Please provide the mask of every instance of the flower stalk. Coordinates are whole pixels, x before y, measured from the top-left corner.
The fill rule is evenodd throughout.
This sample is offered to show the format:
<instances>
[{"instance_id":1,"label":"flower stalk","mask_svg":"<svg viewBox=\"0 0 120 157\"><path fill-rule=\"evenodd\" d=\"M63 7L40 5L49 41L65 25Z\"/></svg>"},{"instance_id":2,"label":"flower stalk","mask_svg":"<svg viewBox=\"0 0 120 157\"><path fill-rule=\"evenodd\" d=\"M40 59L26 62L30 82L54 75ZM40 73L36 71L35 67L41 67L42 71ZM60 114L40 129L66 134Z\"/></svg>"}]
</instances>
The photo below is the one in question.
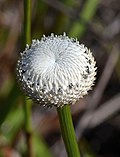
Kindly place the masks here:
<instances>
[{"instance_id":1,"label":"flower stalk","mask_svg":"<svg viewBox=\"0 0 120 157\"><path fill-rule=\"evenodd\" d=\"M74 129L71 115L70 106L68 105L66 105L62 107L58 107L57 110L59 118L61 130L62 135L63 139L66 149L68 156L69 157L80 157L80 154L76 138Z\"/></svg>"},{"instance_id":2,"label":"flower stalk","mask_svg":"<svg viewBox=\"0 0 120 157\"><path fill-rule=\"evenodd\" d=\"M25 125L24 123L25 127L26 140L27 148L27 157L32 157L34 156L33 149L32 134L32 129L31 114L31 101L26 99L25 97L24 105L23 107L25 118ZM30 44L31 42L31 0L24 0L24 47L26 44Z\"/></svg>"},{"instance_id":3,"label":"flower stalk","mask_svg":"<svg viewBox=\"0 0 120 157\"><path fill-rule=\"evenodd\" d=\"M32 43L31 42L31 0L24 0L24 45Z\"/></svg>"}]
</instances>

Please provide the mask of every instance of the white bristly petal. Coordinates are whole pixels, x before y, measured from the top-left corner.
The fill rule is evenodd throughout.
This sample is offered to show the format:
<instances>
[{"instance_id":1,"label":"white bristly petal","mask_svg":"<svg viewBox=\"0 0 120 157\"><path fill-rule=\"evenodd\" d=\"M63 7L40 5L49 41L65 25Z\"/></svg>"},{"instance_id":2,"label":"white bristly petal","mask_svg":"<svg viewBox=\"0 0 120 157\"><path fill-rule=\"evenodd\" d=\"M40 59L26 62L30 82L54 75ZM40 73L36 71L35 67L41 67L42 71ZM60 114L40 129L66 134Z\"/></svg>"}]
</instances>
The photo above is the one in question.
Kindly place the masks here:
<instances>
[{"instance_id":1,"label":"white bristly petal","mask_svg":"<svg viewBox=\"0 0 120 157\"><path fill-rule=\"evenodd\" d=\"M21 55L17 65L17 78L20 85L24 92L32 99L42 105L47 107L56 106L58 107L67 104L73 104L85 95L86 95L93 85L95 80L96 70L94 58L90 50L82 44L80 44L76 39L70 38L65 34L57 36L52 33L51 36L46 37L45 34L41 40L32 40L31 46L27 45L25 51Z\"/></svg>"}]
</instances>

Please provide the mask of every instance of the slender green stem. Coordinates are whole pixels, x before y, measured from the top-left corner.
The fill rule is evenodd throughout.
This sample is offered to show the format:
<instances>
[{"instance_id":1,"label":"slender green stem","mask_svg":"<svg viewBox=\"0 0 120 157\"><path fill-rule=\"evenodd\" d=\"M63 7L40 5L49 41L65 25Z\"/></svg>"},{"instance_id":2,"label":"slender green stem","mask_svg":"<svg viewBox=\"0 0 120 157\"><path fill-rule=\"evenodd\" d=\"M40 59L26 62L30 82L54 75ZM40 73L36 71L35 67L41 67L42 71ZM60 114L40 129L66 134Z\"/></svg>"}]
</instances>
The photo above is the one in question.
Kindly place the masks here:
<instances>
[{"instance_id":1,"label":"slender green stem","mask_svg":"<svg viewBox=\"0 0 120 157\"><path fill-rule=\"evenodd\" d=\"M30 44L31 42L31 0L24 0L24 47L26 44ZM31 132L31 106L30 102L26 100L24 108L25 110L25 127L27 132Z\"/></svg>"},{"instance_id":2,"label":"slender green stem","mask_svg":"<svg viewBox=\"0 0 120 157\"><path fill-rule=\"evenodd\" d=\"M57 110L59 118L61 129L61 131L64 142L68 156L69 157L80 157L80 154L76 138L73 125L71 114L70 107L69 105L66 105L62 107L58 107Z\"/></svg>"},{"instance_id":3,"label":"slender green stem","mask_svg":"<svg viewBox=\"0 0 120 157\"><path fill-rule=\"evenodd\" d=\"M24 106L23 106L25 121L24 119L25 133L26 137L27 151L27 157L34 157L33 146L33 138L32 127L31 112L31 108L32 104L30 99L29 101L28 99L24 97Z\"/></svg>"},{"instance_id":4,"label":"slender green stem","mask_svg":"<svg viewBox=\"0 0 120 157\"><path fill-rule=\"evenodd\" d=\"M25 121L25 130L26 134L27 150L27 157L32 157L34 156L33 149L32 134L32 129L31 114L31 101L26 99L24 105ZM24 47L26 44L30 44L31 42L31 0L24 0Z\"/></svg>"},{"instance_id":5,"label":"slender green stem","mask_svg":"<svg viewBox=\"0 0 120 157\"><path fill-rule=\"evenodd\" d=\"M25 98L25 102L24 105L25 103L24 107L25 119L25 129L27 133L31 134L32 132L31 118L31 104L32 106L31 100L27 100L27 98Z\"/></svg>"},{"instance_id":6,"label":"slender green stem","mask_svg":"<svg viewBox=\"0 0 120 157\"><path fill-rule=\"evenodd\" d=\"M24 39L25 43L23 44L27 45L25 44L30 44L31 42L31 0L24 0Z\"/></svg>"}]
</instances>

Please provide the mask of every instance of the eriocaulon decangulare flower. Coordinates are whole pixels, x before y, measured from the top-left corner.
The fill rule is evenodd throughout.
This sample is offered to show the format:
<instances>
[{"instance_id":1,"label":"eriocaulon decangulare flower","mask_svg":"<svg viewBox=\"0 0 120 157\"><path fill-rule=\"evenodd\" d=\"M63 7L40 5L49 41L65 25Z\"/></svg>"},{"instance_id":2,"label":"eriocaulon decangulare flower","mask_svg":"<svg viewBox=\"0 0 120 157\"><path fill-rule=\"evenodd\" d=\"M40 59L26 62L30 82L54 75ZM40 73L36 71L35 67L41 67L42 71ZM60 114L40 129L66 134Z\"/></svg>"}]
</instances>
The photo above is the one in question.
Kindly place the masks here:
<instances>
[{"instance_id":1,"label":"eriocaulon decangulare flower","mask_svg":"<svg viewBox=\"0 0 120 157\"><path fill-rule=\"evenodd\" d=\"M41 40L32 40L31 46L27 45L25 49L22 54L21 52L20 58L17 63L17 78L18 82L22 89L26 94L26 95L34 101L44 106L50 107L54 106L58 107L63 106L67 104L75 104L75 102L84 96L91 88L94 84L96 72L96 63L93 56L91 51L76 39L70 38L64 33L63 35L58 35L51 34L49 37L43 36Z\"/></svg>"}]
</instances>

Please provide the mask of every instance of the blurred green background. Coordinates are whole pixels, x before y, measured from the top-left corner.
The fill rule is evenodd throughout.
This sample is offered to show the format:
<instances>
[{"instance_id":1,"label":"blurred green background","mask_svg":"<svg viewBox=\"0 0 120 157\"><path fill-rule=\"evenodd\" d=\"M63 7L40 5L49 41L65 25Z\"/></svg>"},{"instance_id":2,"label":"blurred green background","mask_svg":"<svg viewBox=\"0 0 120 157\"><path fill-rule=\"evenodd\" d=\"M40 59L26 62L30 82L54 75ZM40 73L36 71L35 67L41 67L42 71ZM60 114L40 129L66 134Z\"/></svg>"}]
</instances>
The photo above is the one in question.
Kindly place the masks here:
<instances>
[{"instance_id":1,"label":"blurred green background","mask_svg":"<svg viewBox=\"0 0 120 157\"><path fill-rule=\"evenodd\" d=\"M97 62L98 71L96 85L89 95L82 99L75 105L71 107L77 137L81 151L83 157L120 157L120 56L119 58L120 50L120 0L32 0L32 39L40 39L43 34L48 35L52 33L57 34L62 34L66 32L68 36L76 38L82 43L83 43L92 50L94 56ZM20 52L24 50L23 43L24 43L23 32L23 0L0 0L0 157L26 157L26 145L24 127L24 117L22 99L22 94L16 82L15 69L17 60ZM34 134L33 137L33 144L35 155L35 157L67 157L61 137L58 119L56 112L54 108L50 109L43 108L36 104L33 104L32 109L32 125Z\"/></svg>"}]
</instances>

